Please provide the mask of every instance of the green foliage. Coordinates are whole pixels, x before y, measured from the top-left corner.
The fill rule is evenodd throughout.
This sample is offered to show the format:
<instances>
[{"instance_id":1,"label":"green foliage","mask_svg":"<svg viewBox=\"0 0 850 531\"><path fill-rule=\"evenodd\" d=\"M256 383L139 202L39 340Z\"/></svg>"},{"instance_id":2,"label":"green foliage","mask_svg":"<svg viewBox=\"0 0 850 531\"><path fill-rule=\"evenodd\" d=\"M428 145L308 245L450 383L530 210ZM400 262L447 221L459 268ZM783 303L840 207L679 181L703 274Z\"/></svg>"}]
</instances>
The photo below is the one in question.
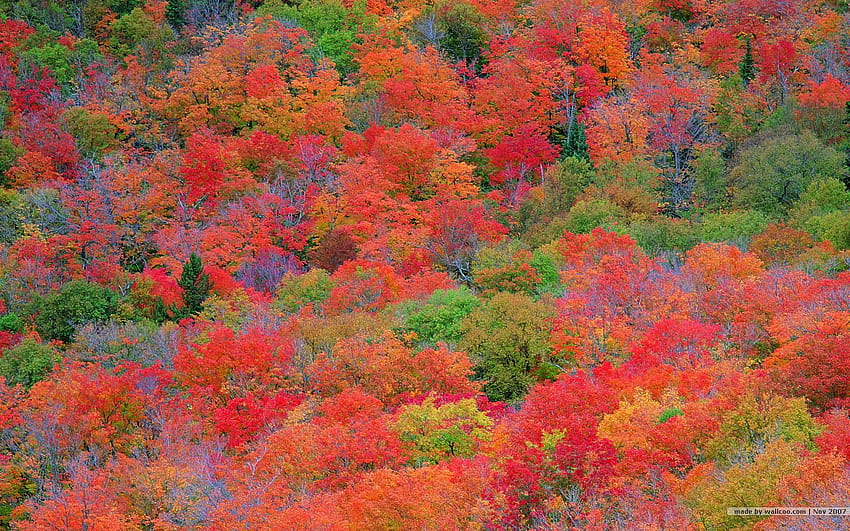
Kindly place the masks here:
<instances>
[{"instance_id":1,"label":"green foliage","mask_svg":"<svg viewBox=\"0 0 850 531\"><path fill-rule=\"evenodd\" d=\"M833 211L821 215L813 216L806 221L805 226L806 230L815 235L818 239L830 241L836 249L841 250L850 249L850 214L846 211Z\"/></svg>"},{"instance_id":2,"label":"green foliage","mask_svg":"<svg viewBox=\"0 0 850 531\"><path fill-rule=\"evenodd\" d=\"M374 23L369 15L365 14L365 2L355 2L351 9L346 8L341 0L300 0L297 5L281 0L271 0L263 4L257 11L257 16L269 16L282 20L293 20L308 32L314 44L312 52L317 58L326 57L332 60L341 73L348 73L354 70L352 58L351 46L359 42L358 33L368 32Z\"/></svg>"},{"instance_id":3,"label":"green foliage","mask_svg":"<svg viewBox=\"0 0 850 531\"><path fill-rule=\"evenodd\" d=\"M118 58L122 58L134 51L138 45L145 43L153 48L161 48L167 41L173 37L173 33L171 29L165 26L158 24L140 8L136 7L128 13L123 15L112 23L109 44L111 52Z\"/></svg>"},{"instance_id":4,"label":"green foliage","mask_svg":"<svg viewBox=\"0 0 850 531\"><path fill-rule=\"evenodd\" d=\"M59 357L51 346L39 343L30 338L26 338L18 345L7 350L0 355L0 376L3 376L9 385L22 385L28 388L37 382L45 378L51 371L54 365L60 361Z\"/></svg>"},{"instance_id":5,"label":"green foliage","mask_svg":"<svg viewBox=\"0 0 850 531\"><path fill-rule=\"evenodd\" d=\"M725 413L718 434L705 445L706 457L724 465L751 459L768 443L780 439L790 443L796 443L814 449L814 438L821 433L822 429L815 421L807 410L805 398L791 398L769 395L759 397L747 396L736 408Z\"/></svg>"},{"instance_id":6,"label":"green foliage","mask_svg":"<svg viewBox=\"0 0 850 531\"><path fill-rule=\"evenodd\" d=\"M5 174L15 163L18 157L24 153L23 149L18 147L10 140L4 137L0 137L0 186L4 186L8 185Z\"/></svg>"},{"instance_id":7,"label":"green foliage","mask_svg":"<svg viewBox=\"0 0 850 531\"><path fill-rule=\"evenodd\" d=\"M772 220L763 213L756 210L736 210L738 211L710 213L705 215L700 226L702 240L710 242L730 242L740 244L747 242L755 235L761 233Z\"/></svg>"},{"instance_id":8,"label":"green foliage","mask_svg":"<svg viewBox=\"0 0 850 531\"><path fill-rule=\"evenodd\" d=\"M510 240L502 244L482 249L472 271L475 283L485 294L491 294L497 291L522 292L530 295L536 293L541 282L539 275L530 264L533 255L524 248L520 240Z\"/></svg>"},{"instance_id":9,"label":"green foliage","mask_svg":"<svg viewBox=\"0 0 850 531\"><path fill-rule=\"evenodd\" d=\"M517 217L523 231L522 238L530 247L536 247L548 243L557 238L567 229L565 214L574 204L576 199L594 179L595 173L589 161L576 157L567 157L558 161L546 170L541 187L541 193L532 195L520 206Z\"/></svg>"},{"instance_id":10,"label":"green foliage","mask_svg":"<svg viewBox=\"0 0 850 531\"><path fill-rule=\"evenodd\" d=\"M756 209L770 216L782 216L808 187L813 182L831 179L841 179L846 172L843 155L832 148L825 146L810 132L799 134L791 134L769 139L741 153L739 164L730 173L730 184L734 191L734 203L739 206Z\"/></svg>"},{"instance_id":11,"label":"green foliage","mask_svg":"<svg viewBox=\"0 0 850 531\"><path fill-rule=\"evenodd\" d=\"M30 25L37 28L41 31L47 30L59 34L79 30L79 19L74 17L74 12L60 0L1 0L0 5L0 12L7 13L10 17L28 21Z\"/></svg>"},{"instance_id":12,"label":"green foliage","mask_svg":"<svg viewBox=\"0 0 850 531\"><path fill-rule=\"evenodd\" d=\"M802 212L803 215L811 213L821 213L847 209L850 205L850 193L843 182L834 178L812 182L806 190L800 197L798 202L794 207L794 213Z\"/></svg>"},{"instance_id":13,"label":"green foliage","mask_svg":"<svg viewBox=\"0 0 850 531\"><path fill-rule=\"evenodd\" d=\"M708 209L712 209L723 206L726 200L725 162L718 152L711 150L707 150L700 153L693 164L694 183L693 196L699 206Z\"/></svg>"},{"instance_id":14,"label":"green foliage","mask_svg":"<svg viewBox=\"0 0 850 531\"><path fill-rule=\"evenodd\" d=\"M196 253L192 253L187 263L184 265L178 285L183 289L182 297L184 302L186 315L194 315L199 313L203 308L203 304L209 295L211 284L208 274L204 272L204 268L201 259Z\"/></svg>"},{"instance_id":15,"label":"green foliage","mask_svg":"<svg viewBox=\"0 0 850 531\"><path fill-rule=\"evenodd\" d=\"M476 8L465 2L453 2L449 8L443 12L438 12L437 20L439 29L443 36L438 47L454 62L462 61L468 64L477 65L481 62L482 54L488 38L484 30L485 21Z\"/></svg>"},{"instance_id":16,"label":"green foliage","mask_svg":"<svg viewBox=\"0 0 850 531\"><path fill-rule=\"evenodd\" d=\"M428 398L420 405L411 405L403 407L393 428L399 434L399 438L410 447L410 452L415 464L436 463L443 460L455 457L472 457L477 449L477 442L489 438L489 431L495 422L477 408L475 400L468 399L436 406L433 398Z\"/></svg>"},{"instance_id":17,"label":"green foliage","mask_svg":"<svg viewBox=\"0 0 850 531\"><path fill-rule=\"evenodd\" d=\"M503 241L496 245L485 247L478 252L474 266L473 273L480 270L497 268L507 266L511 261L511 257L518 252L526 250L524 244L519 240L513 239Z\"/></svg>"},{"instance_id":18,"label":"green foliage","mask_svg":"<svg viewBox=\"0 0 850 531\"><path fill-rule=\"evenodd\" d=\"M793 223L801 227L806 227L811 219L825 214L850 208L850 194L843 183L837 179L829 179L813 182L800 197L791 210L790 217Z\"/></svg>"},{"instance_id":19,"label":"green foliage","mask_svg":"<svg viewBox=\"0 0 850 531\"><path fill-rule=\"evenodd\" d=\"M592 182L594 174L593 169L587 160L577 157L565 157L547 169L543 185L544 198L543 205L543 213L550 215L566 211L574 204L577 197Z\"/></svg>"},{"instance_id":20,"label":"green foliage","mask_svg":"<svg viewBox=\"0 0 850 531\"><path fill-rule=\"evenodd\" d=\"M480 301L467 286L451 290L436 290L421 309L409 317L406 322L407 328L416 333L419 339L423 344L432 346L442 342L452 345L457 345L462 336L460 325L461 321L472 311L480 306Z\"/></svg>"},{"instance_id":21,"label":"green foliage","mask_svg":"<svg viewBox=\"0 0 850 531\"><path fill-rule=\"evenodd\" d=\"M685 252L697 244L700 240L697 228L690 221L658 216L651 217L635 217L621 232L628 234L634 238L640 248L651 254L656 254L666 251L672 251Z\"/></svg>"},{"instance_id":22,"label":"green foliage","mask_svg":"<svg viewBox=\"0 0 850 531\"><path fill-rule=\"evenodd\" d=\"M736 147L736 143L750 135L752 131L758 128L760 119L762 118L760 110L748 104L747 93L743 81L737 73L725 78L719 82L720 90L714 107L716 114L715 122L719 131L732 142L726 147L731 148Z\"/></svg>"},{"instance_id":23,"label":"green foliage","mask_svg":"<svg viewBox=\"0 0 850 531\"><path fill-rule=\"evenodd\" d=\"M23 331L23 321L17 314L13 313L8 313L0 317L0 331L4 331L16 333Z\"/></svg>"},{"instance_id":24,"label":"green foliage","mask_svg":"<svg viewBox=\"0 0 850 531\"><path fill-rule=\"evenodd\" d=\"M694 487L685 501L694 513L696 518L703 523L703 528L721 530L750 529L761 517L727 515L726 508L730 506L774 506L782 504L776 493L777 487L783 479L794 473L796 468L802 459L798 447L783 440L777 440L767 445L762 453L757 454L752 461L743 461L738 465L725 470L719 470Z\"/></svg>"},{"instance_id":25,"label":"green foliage","mask_svg":"<svg viewBox=\"0 0 850 531\"><path fill-rule=\"evenodd\" d=\"M35 319L36 328L42 337L48 339L56 339L67 342L73 338L77 327L90 322L104 322L117 310L118 298L116 294L109 289L96 284L81 280L75 280L62 286L60 290L45 297L36 303L37 315Z\"/></svg>"},{"instance_id":26,"label":"green foliage","mask_svg":"<svg viewBox=\"0 0 850 531\"><path fill-rule=\"evenodd\" d=\"M676 407L672 407L663 411L660 415L658 421L659 424L663 424L672 418L683 415L684 413L680 408Z\"/></svg>"},{"instance_id":27,"label":"green foliage","mask_svg":"<svg viewBox=\"0 0 850 531\"><path fill-rule=\"evenodd\" d=\"M850 194L843 182L835 179L812 182L806 191L795 204L790 213L792 223L797 227L805 230L821 240L830 240L838 250L850 248Z\"/></svg>"},{"instance_id":28,"label":"green foliage","mask_svg":"<svg viewBox=\"0 0 850 531\"><path fill-rule=\"evenodd\" d=\"M597 167L593 184L602 189L611 184L625 184L649 191L658 187L659 174L658 170L650 161L637 157L627 162L617 161L605 161Z\"/></svg>"},{"instance_id":29,"label":"green foliage","mask_svg":"<svg viewBox=\"0 0 850 531\"><path fill-rule=\"evenodd\" d=\"M747 37L745 45L745 53L739 65L739 74L744 86L748 86L755 76L755 63L753 55L751 39Z\"/></svg>"},{"instance_id":30,"label":"green foliage","mask_svg":"<svg viewBox=\"0 0 850 531\"><path fill-rule=\"evenodd\" d=\"M95 35L98 31L98 24L107 16L113 13L119 17L130 12L135 8L144 6L146 0L88 0L82 3L82 14L83 22L86 32L90 35Z\"/></svg>"},{"instance_id":31,"label":"green foliage","mask_svg":"<svg viewBox=\"0 0 850 531\"><path fill-rule=\"evenodd\" d=\"M185 13L187 6L186 0L168 0L165 10L165 15L166 19L172 27L178 30L182 28L185 24Z\"/></svg>"},{"instance_id":32,"label":"green foliage","mask_svg":"<svg viewBox=\"0 0 850 531\"><path fill-rule=\"evenodd\" d=\"M43 36L37 34L28 41L32 45L18 53L22 63L27 65L31 68L46 68L62 89L63 94L68 94L78 84L78 79L84 76L85 68L94 62L103 60L97 42L90 39L82 39L76 43L73 50L61 44L49 40L40 45Z\"/></svg>"},{"instance_id":33,"label":"green foliage","mask_svg":"<svg viewBox=\"0 0 850 531\"><path fill-rule=\"evenodd\" d=\"M0 90L0 126L4 129L6 128L7 122L12 113L10 106L12 102L11 97L8 91L4 90Z\"/></svg>"},{"instance_id":34,"label":"green foliage","mask_svg":"<svg viewBox=\"0 0 850 531\"><path fill-rule=\"evenodd\" d=\"M63 233L67 227L66 217L67 213L61 203L58 191L54 189L43 189L27 190L20 193L10 190L0 189L0 242L11 244L29 230L36 229L42 234L47 235Z\"/></svg>"},{"instance_id":35,"label":"green foliage","mask_svg":"<svg viewBox=\"0 0 850 531\"><path fill-rule=\"evenodd\" d=\"M560 153L562 158L575 158L581 160L590 161L588 149L585 127L581 122L574 122L569 128L566 124L558 125L554 127L550 136L550 142L555 145L561 145Z\"/></svg>"},{"instance_id":36,"label":"green foliage","mask_svg":"<svg viewBox=\"0 0 850 531\"><path fill-rule=\"evenodd\" d=\"M587 233L600 226L607 226L618 221L626 215L619 206L605 199L592 199L577 202L570 210L567 217L566 229L575 233Z\"/></svg>"},{"instance_id":37,"label":"green foliage","mask_svg":"<svg viewBox=\"0 0 850 531\"><path fill-rule=\"evenodd\" d=\"M492 401L514 401L523 398L530 386L540 378L550 376L552 367L550 358L552 350L549 340L551 322L555 315L555 309L549 305L522 294L498 293L483 305L470 313L460 324L462 336L460 346L475 364L475 377L485 381L483 390Z\"/></svg>"},{"instance_id":38,"label":"green foliage","mask_svg":"<svg viewBox=\"0 0 850 531\"><path fill-rule=\"evenodd\" d=\"M281 281L275 299L275 307L287 313L294 313L309 304L317 306L326 300L335 286L329 275L324 269L313 269L301 275L288 274Z\"/></svg>"},{"instance_id":39,"label":"green foliage","mask_svg":"<svg viewBox=\"0 0 850 531\"><path fill-rule=\"evenodd\" d=\"M765 117L761 125L760 130L770 134L776 131L794 131L798 130L796 117L797 111L797 106L795 100L789 96L783 103Z\"/></svg>"},{"instance_id":40,"label":"green foliage","mask_svg":"<svg viewBox=\"0 0 850 531\"><path fill-rule=\"evenodd\" d=\"M528 228L521 236L523 242L531 248L547 245L560 238L569 226L566 215L555 217L549 221L537 223Z\"/></svg>"},{"instance_id":41,"label":"green foliage","mask_svg":"<svg viewBox=\"0 0 850 531\"><path fill-rule=\"evenodd\" d=\"M532 254L532 259L529 264L535 269L541 280L541 283L538 289L539 293L545 293L560 294L562 290L562 285L560 279L559 268L555 259L560 257L542 248L535 250Z\"/></svg>"},{"instance_id":42,"label":"green foliage","mask_svg":"<svg viewBox=\"0 0 850 531\"><path fill-rule=\"evenodd\" d=\"M75 138L77 146L81 153L85 157L98 159L103 154L116 144L117 129L109 120L108 115L101 113L92 113L81 107L75 107L65 111L62 116L65 127L71 135Z\"/></svg>"},{"instance_id":43,"label":"green foliage","mask_svg":"<svg viewBox=\"0 0 850 531\"><path fill-rule=\"evenodd\" d=\"M41 46L31 48L21 52L20 55L21 60L37 68L46 68L60 85L69 85L75 78L76 73L71 63L71 50L65 46L54 42L50 42Z\"/></svg>"}]
</instances>

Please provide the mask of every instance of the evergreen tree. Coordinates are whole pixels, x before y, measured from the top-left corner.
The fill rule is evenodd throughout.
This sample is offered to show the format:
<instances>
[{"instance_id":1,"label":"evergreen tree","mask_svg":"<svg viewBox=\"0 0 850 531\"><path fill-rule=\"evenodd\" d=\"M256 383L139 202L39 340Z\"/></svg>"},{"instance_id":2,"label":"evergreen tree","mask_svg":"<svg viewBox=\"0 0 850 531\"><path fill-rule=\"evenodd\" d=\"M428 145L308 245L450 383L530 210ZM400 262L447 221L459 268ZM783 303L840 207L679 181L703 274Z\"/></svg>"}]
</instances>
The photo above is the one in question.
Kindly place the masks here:
<instances>
[{"instance_id":1,"label":"evergreen tree","mask_svg":"<svg viewBox=\"0 0 850 531\"><path fill-rule=\"evenodd\" d=\"M186 4L186 0L168 0L165 10L165 18L175 30L179 31L185 24L184 14L187 6Z\"/></svg>"},{"instance_id":2,"label":"evergreen tree","mask_svg":"<svg viewBox=\"0 0 850 531\"><path fill-rule=\"evenodd\" d=\"M746 49L745 54L739 66L739 74L745 87L749 85L749 84L755 76L755 65L752 50L751 40L747 37L746 44Z\"/></svg>"},{"instance_id":3,"label":"evergreen tree","mask_svg":"<svg viewBox=\"0 0 850 531\"><path fill-rule=\"evenodd\" d=\"M188 261L184 266L178 285L184 290L182 296L185 307L186 315L194 315L201 311L203 303L208 296L211 286L209 276L203 270L203 265L201 259L196 253L192 253Z\"/></svg>"},{"instance_id":4,"label":"evergreen tree","mask_svg":"<svg viewBox=\"0 0 850 531\"><path fill-rule=\"evenodd\" d=\"M843 120L843 124L845 127L845 134L843 144L842 142L845 156L845 166L850 168L850 102L845 102L845 116ZM846 172L842 180L850 188L850 172Z\"/></svg>"}]
</instances>

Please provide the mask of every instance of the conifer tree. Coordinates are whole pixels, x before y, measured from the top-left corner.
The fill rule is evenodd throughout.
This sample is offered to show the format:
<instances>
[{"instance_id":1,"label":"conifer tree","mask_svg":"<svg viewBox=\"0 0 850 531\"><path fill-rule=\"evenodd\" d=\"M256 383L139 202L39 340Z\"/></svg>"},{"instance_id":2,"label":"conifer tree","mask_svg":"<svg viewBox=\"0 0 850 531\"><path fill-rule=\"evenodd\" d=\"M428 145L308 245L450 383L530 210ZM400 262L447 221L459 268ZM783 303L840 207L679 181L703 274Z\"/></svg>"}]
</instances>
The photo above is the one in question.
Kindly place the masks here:
<instances>
[{"instance_id":1,"label":"conifer tree","mask_svg":"<svg viewBox=\"0 0 850 531\"><path fill-rule=\"evenodd\" d=\"M746 49L745 54L739 66L739 73L745 87L749 85L749 84L755 76L755 67L752 49L751 40L747 37L746 44Z\"/></svg>"},{"instance_id":2,"label":"conifer tree","mask_svg":"<svg viewBox=\"0 0 850 531\"><path fill-rule=\"evenodd\" d=\"M201 259L196 253L192 253L188 261L184 266L178 285L184 290L182 296L185 307L186 315L193 315L198 313L202 310L202 305L208 296L211 287L209 276L204 271Z\"/></svg>"},{"instance_id":3,"label":"conifer tree","mask_svg":"<svg viewBox=\"0 0 850 531\"><path fill-rule=\"evenodd\" d=\"M165 17L175 30L179 31L185 24L184 14L187 6L186 4L186 0L168 0L165 10Z\"/></svg>"}]
</instances>

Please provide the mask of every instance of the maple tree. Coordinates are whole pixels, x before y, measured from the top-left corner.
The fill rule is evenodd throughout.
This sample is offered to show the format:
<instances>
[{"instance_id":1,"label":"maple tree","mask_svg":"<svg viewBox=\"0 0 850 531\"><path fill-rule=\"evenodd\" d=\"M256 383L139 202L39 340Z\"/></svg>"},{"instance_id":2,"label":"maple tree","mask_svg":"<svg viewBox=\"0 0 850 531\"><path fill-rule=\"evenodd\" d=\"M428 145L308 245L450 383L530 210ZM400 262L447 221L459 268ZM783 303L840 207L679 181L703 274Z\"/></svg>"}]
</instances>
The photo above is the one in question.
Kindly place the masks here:
<instances>
[{"instance_id":1,"label":"maple tree","mask_svg":"<svg viewBox=\"0 0 850 531\"><path fill-rule=\"evenodd\" d=\"M484 0L274 0L28 1L0 3L0 527L15 529L720 529L841 528L841 519L728 516L728 505L842 506L850 492L847 358L850 245L848 20L841 2Z\"/></svg>"}]
</instances>

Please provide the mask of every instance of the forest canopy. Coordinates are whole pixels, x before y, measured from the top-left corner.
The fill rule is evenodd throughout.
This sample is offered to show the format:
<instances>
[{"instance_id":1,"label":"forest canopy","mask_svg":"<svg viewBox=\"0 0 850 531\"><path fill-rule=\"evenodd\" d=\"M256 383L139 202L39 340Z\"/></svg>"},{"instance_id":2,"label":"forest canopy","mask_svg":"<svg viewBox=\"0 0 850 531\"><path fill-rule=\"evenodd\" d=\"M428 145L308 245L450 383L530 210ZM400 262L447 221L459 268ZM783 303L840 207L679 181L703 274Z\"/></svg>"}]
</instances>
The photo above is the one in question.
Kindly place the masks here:
<instances>
[{"instance_id":1,"label":"forest canopy","mask_svg":"<svg viewBox=\"0 0 850 531\"><path fill-rule=\"evenodd\" d=\"M850 491L850 10L843 0L683 0L0 0L0 530L311 529L788 529L787 516L729 516L727 506L846 506ZM849 525L839 517L795 518L806 529L840 529Z\"/></svg>"}]
</instances>

